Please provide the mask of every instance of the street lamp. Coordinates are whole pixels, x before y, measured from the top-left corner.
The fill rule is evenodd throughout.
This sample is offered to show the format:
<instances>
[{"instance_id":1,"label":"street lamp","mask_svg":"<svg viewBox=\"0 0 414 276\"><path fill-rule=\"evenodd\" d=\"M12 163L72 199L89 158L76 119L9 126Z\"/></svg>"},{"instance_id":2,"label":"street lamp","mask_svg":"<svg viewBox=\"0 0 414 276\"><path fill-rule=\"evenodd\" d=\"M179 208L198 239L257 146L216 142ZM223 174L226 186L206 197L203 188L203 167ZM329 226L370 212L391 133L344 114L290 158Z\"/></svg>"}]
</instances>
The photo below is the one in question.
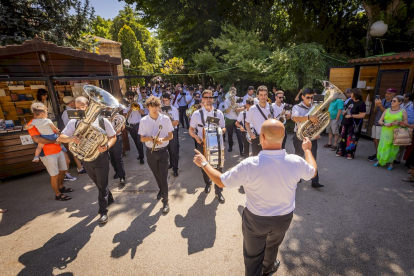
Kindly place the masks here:
<instances>
[{"instance_id":1,"label":"street lamp","mask_svg":"<svg viewBox=\"0 0 414 276\"><path fill-rule=\"evenodd\" d=\"M123 62L124 66L126 66L129 70L129 68L131 64L130 60L128 59L124 59ZM130 86L130 81L128 78L128 82L129 88L131 85Z\"/></svg>"},{"instance_id":2,"label":"street lamp","mask_svg":"<svg viewBox=\"0 0 414 276\"><path fill-rule=\"evenodd\" d=\"M386 33L388 29L388 25L383 22L385 21L380 20L373 23L370 28L370 35L373 37L381 37ZM378 38L381 44L383 53L384 55L384 48L381 40Z\"/></svg>"}]
</instances>

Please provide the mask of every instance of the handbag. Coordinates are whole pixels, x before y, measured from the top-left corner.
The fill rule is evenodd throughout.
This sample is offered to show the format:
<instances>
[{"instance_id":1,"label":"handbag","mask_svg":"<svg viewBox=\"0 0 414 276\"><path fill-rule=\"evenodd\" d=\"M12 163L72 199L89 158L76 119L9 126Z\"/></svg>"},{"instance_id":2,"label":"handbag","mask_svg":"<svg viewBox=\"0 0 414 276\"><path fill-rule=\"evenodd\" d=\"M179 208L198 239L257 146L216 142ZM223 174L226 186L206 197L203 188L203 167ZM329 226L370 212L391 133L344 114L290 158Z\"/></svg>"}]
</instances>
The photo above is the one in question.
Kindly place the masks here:
<instances>
[{"instance_id":1,"label":"handbag","mask_svg":"<svg viewBox=\"0 0 414 276\"><path fill-rule=\"evenodd\" d=\"M393 130L394 132L394 137L393 144L396 146L407 146L412 144L412 141L413 129L403 128L397 128Z\"/></svg>"}]
</instances>

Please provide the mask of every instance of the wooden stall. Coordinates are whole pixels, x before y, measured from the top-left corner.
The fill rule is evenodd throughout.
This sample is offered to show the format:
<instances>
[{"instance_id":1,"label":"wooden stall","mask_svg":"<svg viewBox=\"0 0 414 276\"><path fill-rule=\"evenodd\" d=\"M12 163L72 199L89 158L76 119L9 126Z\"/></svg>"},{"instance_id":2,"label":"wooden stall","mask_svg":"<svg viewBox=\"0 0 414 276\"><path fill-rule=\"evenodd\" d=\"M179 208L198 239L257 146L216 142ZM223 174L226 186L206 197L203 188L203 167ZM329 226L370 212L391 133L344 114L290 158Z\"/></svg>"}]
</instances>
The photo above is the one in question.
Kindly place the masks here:
<instances>
[{"instance_id":1,"label":"wooden stall","mask_svg":"<svg viewBox=\"0 0 414 276\"><path fill-rule=\"evenodd\" d=\"M362 134L366 136L371 136L371 129L375 119L376 113L373 102L376 95L383 99L385 95L385 90L391 87L395 87L402 96L404 93L413 92L414 66L414 52L407 52L403 53L391 54L365 58L353 59L348 61L350 66L346 68L330 68L330 81L338 86L343 92L347 88L352 88L359 87L363 92L364 101L367 103L367 114L363 121ZM351 70L353 72L351 77L350 75Z\"/></svg>"},{"instance_id":2,"label":"wooden stall","mask_svg":"<svg viewBox=\"0 0 414 276\"><path fill-rule=\"evenodd\" d=\"M38 88L47 90L55 118L50 118L59 126L60 115L64 108L63 101L63 96L71 96L75 97L83 94L82 86L87 83L101 87L111 93L118 98L122 96L120 86L117 66L121 64L121 58L87 52L65 47L61 47L45 41L41 37L26 41L21 45L11 45L0 48L0 179L25 173L33 172L44 169L41 163L31 163L34 153L34 144L23 145L23 137L29 134L21 128L33 117L30 111L31 102L36 99ZM15 127L9 127L11 122ZM7 121L7 127L4 127Z\"/></svg>"}]
</instances>

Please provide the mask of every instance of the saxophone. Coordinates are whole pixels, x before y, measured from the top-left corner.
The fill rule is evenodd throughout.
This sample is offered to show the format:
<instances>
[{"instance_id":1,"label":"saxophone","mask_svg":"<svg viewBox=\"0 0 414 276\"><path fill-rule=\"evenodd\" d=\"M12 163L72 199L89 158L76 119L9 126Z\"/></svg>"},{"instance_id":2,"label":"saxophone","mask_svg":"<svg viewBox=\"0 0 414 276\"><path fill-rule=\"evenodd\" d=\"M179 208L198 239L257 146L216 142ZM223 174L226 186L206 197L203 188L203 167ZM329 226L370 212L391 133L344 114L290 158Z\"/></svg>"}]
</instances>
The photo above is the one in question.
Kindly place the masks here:
<instances>
[{"instance_id":1,"label":"saxophone","mask_svg":"<svg viewBox=\"0 0 414 276\"><path fill-rule=\"evenodd\" d=\"M321 104L315 105L311 108L307 115L317 116L319 123L314 125L310 120L308 120L299 124L297 130L296 134L298 139L302 140L306 137L311 140L315 140L326 128L330 122L330 116L329 112L327 108L332 101L338 99L338 98L343 99L345 98L343 92L334 85L328 81L322 81L322 83L325 88L324 92L325 94L324 100Z\"/></svg>"},{"instance_id":2,"label":"saxophone","mask_svg":"<svg viewBox=\"0 0 414 276\"><path fill-rule=\"evenodd\" d=\"M97 149L100 146L105 145L108 141L108 137L105 131L99 127L92 126L92 124L105 109L113 109L119 107L119 102L108 92L98 87L91 85L85 85L83 88L85 92L89 97L90 103L85 112L85 118L79 121L79 123L73 135L80 138L80 143L69 142L69 148L73 155L79 159L85 161L92 161L96 159L100 153Z\"/></svg>"}]
</instances>

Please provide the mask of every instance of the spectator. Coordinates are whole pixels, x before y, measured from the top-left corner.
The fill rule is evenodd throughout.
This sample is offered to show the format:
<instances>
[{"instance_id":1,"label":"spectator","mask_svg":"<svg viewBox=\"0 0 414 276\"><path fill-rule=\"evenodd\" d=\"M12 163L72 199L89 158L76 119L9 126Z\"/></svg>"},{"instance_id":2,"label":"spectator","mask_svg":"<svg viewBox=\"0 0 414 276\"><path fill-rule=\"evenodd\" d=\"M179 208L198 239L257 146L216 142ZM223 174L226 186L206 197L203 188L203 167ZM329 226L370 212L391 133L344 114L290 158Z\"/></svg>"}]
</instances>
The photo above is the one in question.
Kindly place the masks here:
<instances>
[{"instance_id":1,"label":"spectator","mask_svg":"<svg viewBox=\"0 0 414 276\"><path fill-rule=\"evenodd\" d=\"M73 189L63 187L63 182L65 175L65 171L67 171L67 164L62 149L60 145L55 144L56 140L51 140L41 137L36 127L32 127L34 128L28 129L28 131L35 143L42 143L46 145L43 148L43 152L41 153L40 158L47 170L50 176L51 180L51 185L53 190L55 194L55 199L59 201L66 201L72 198L62 193L73 192ZM44 109L47 107L43 104L42 108ZM31 121L27 124L30 125Z\"/></svg>"},{"instance_id":2,"label":"spectator","mask_svg":"<svg viewBox=\"0 0 414 276\"><path fill-rule=\"evenodd\" d=\"M410 93L406 93L405 95L404 93L404 100L401 106L407 113L408 124L410 124L414 123L414 113L413 104L414 94ZM406 147L407 146L400 146L399 149L399 151L394 162L394 164L400 164L403 158Z\"/></svg>"},{"instance_id":3,"label":"spectator","mask_svg":"<svg viewBox=\"0 0 414 276\"><path fill-rule=\"evenodd\" d=\"M337 148L339 136L339 127L340 121L342 118L342 111L344 108L344 103L342 99L338 98L336 99L330 103L328 111L329 111L331 121L326 130L329 136L329 142L322 147L327 148L331 148L332 151L336 150ZM332 140L334 136L334 144L332 144Z\"/></svg>"},{"instance_id":4,"label":"spectator","mask_svg":"<svg viewBox=\"0 0 414 276\"><path fill-rule=\"evenodd\" d=\"M344 94L346 98L345 103L344 101L344 106L346 106L351 99L351 94L352 94L351 90L352 90L351 88L347 88L344 93Z\"/></svg>"},{"instance_id":5,"label":"spectator","mask_svg":"<svg viewBox=\"0 0 414 276\"><path fill-rule=\"evenodd\" d=\"M399 146L393 145L394 134L393 131L394 129L399 127L399 122L408 123L407 118L407 112L400 106L403 101L404 97L399 95L394 97L391 102L391 107L384 111L378 123L383 126L377 152L377 157L378 161L373 165L375 166L384 165L390 163L388 170L393 170L394 161L399 150Z\"/></svg>"},{"instance_id":6,"label":"spectator","mask_svg":"<svg viewBox=\"0 0 414 276\"><path fill-rule=\"evenodd\" d=\"M371 135L373 139L376 152L377 152L378 146L379 140L381 136L381 131L382 127L379 123L379 120L386 109L391 107L391 101L396 94L397 92L398 91L394 88L388 88L385 92L385 98L381 100L379 99L375 99L375 107L377 111L373 127L372 128L372 133ZM378 161L377 158L377 153L373 155L368 157L369 162L370 161Z\"/></svg>"},{"instance_id":7,"label":"spectator","mask_svg":"<svg viewBox=\"0 0 414 276\"><path fill-rule=\"evenodd\" d=\"M412 184L414 187L414 149L409 156L405 164L409 169L410 176L406 177L407 178L402 179L402 181L407 182L413 182ZM414 125L413 123L409 123L399 122L399 125L402 127L406 127L412 129L414 129Z\"/></svg>"},{"instance_id":8,"label":"spectator","mask_svg":"<svg viewBox=\"0 0 414 276\"><path fill-rule=\"evenodd\" d=\"M360 89L355 88L351 90L351 99L345 107L345 109L342 113L344 116L342 120L341 133L341 137L339 147L336 152L336 156L346 156L346 158L350 160L354 158L358 142L361 132L363 118L365 117L366 113L366 106L363 100L362 93Z\"/></svg>"},{"instance_id":9,"label":"spectator","mask_svg":"<svg viewBox=\"0 0 414 276\"><path fill-rule=\"evenodd\" d=\"M38 89L37 95L36 96L36 100L35 100L31 103L42 103L46 106L48 111L48 115L51 120L54 120L55 118L55 114L49 98L47 90L43 89Z\"/></svg>"}]
</instances>

